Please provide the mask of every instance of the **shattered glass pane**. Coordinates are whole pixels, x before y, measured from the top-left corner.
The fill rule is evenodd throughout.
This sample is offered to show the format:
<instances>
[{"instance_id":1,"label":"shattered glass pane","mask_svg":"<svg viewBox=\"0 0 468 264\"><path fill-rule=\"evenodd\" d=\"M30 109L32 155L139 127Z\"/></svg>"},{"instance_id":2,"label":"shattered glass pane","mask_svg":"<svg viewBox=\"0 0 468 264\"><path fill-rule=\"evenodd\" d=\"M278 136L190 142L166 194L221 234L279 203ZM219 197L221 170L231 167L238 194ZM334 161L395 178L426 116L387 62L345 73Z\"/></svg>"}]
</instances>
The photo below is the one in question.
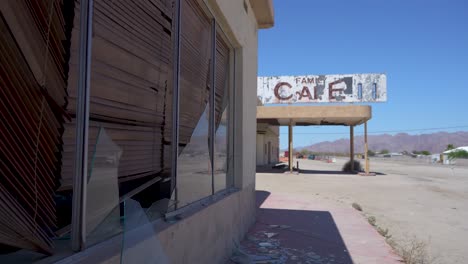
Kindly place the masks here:
<instances>
[{"instance_id":1,"label":"shattered glass pane","mask_svg":"<svg viewBox=\"0 0 468 264\"><path fill-rule=\"evenodd\" d=\"M119 196L118 175L118 169L120 158L122 155L122 151L120 147L112 141L104 128L100 128L89 169L87 191L86 216L86 229L89 243L92 244L103 240L121 232L120 221Z\"/></svg>"},{"instance_id":2,"label":"shattered glass pane","mask_svg":"<svg viewBox=\"0 0 468 264\"><path fill-rule=\"evenodd\" d=\"M169 260L155 232L153 222L152 224L145 209L141 207L140 203L132 199L130 199L124 202L124 210L125 214L123 223L124 231L122 238L122 242L121 263L159 263L164 264L169 263Z\"/></svg>"}]
</instances>

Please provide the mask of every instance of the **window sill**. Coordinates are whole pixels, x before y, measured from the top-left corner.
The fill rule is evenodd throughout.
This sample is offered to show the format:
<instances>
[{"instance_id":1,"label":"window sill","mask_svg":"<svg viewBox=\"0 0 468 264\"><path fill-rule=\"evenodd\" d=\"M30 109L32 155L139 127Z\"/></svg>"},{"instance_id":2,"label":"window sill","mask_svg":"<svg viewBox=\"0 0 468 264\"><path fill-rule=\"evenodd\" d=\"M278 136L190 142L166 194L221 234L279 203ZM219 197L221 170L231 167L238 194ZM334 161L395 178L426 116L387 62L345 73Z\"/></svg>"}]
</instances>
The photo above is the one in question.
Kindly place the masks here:
<instances>
[{"instance_id":1,"label":"window sill","mask_svg":"<svg viewBox=\"0 0 468 264\"><path fill-rule=\"evenodd\" d=\"M44 259L36 263L41 264L56 263L60 264L77 263L97 263L106 261L114 257L122 251L122 244L123 234L121 233L107 240L90 247L84 251L75 253L56 262L52 260L53 257ZM235 193L239 191L239 188L230 188L221 191L176 210L165 214L164 218L157 219L151 222L154 233L149 235L156 235L173 225L189 217ZM142 236L141 241L145 240L147 238ZM136 233L140 227L135 229Z\"/></svg>"}]
</instances>

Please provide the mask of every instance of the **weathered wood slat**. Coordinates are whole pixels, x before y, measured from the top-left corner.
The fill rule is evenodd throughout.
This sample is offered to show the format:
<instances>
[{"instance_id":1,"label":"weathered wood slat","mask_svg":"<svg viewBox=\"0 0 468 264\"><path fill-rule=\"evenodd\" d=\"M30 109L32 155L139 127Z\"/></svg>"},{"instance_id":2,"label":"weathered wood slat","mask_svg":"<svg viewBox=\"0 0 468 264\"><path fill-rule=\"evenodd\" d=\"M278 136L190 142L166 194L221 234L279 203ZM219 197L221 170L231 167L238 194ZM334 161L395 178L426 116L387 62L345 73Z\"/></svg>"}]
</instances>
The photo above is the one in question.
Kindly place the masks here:
<instances>
[{"instance_id":1,"label":"weathered wood slat","mask_svg":"<svg viewBox=\"0 0 468 264\"><path fill-rule=\"evenodd\" d=\"M2 213L0 219L0 244L37 251L47 254L52 254L51 234L56 225L56 213L53 196L56 185L55 176L58 171L59 161L60 141L64 110L59 109L66 105L65 58L65 48L63 43L66 39L61 0L36 1L32 0L0 0L0 29L2 36L0 43L0 94L1 132L0 151L1 155L0 168L0 209Z\"/></svg>"}]
</instances>

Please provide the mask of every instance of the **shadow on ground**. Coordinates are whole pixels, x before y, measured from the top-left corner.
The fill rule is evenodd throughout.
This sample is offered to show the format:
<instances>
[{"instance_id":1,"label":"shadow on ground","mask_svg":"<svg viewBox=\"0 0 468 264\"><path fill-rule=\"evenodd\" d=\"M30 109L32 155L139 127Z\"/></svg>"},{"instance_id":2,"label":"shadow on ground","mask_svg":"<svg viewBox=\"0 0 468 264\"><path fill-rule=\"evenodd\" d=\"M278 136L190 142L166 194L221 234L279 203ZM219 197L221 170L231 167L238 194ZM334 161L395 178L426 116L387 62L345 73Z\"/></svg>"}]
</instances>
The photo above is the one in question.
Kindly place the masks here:
<instances>
[{"instance_id":1,"label":"shadow on ground","mask_svg":"<svg viewBox=\"0 0 468 264\"><path fill-rule=\"evenodd\" d=\"M268 262L264 263L340 263L344 264L353 263L350 255L336 225L332 215L327 211L316 211L263 208L261 206L271 193L264 191L257 191L257 220L255 224L249 231L245 239L241 244L240 251L244 258L258 259L267 258ZM230 263L244 263L235 258L233 258Z\"/></svg>"},{"instance_id":2,"label":"shadow on ground","mask_svg":"<svg viewBox=\"0 0 468 264\"><path fill-rule=\"evenodd\" d=\"M340 170L318 170L300 169L298 172L295 168L293 174L311 174L332 175L345 175L354 176L358 174L354 173L344 172ZM277 165L263 166L259 166L255 169L257 173L270 173L274 174L276 173L280 174L289 173L289 169L288 169L287 165L281 164ZM386 174L378 172L372 172L378 175L386 175Z\"/></svg>"},{"instance_id":3,"label":"shadow on ground","mask_svg":"<svg viewBox=\"0 0 468 264\"><path fill-rule=\"evenodd\" d=\"M260 190L255 192L256 194L256 207L258 210L265 201L271 194L270 192L266 191L265 191Z\"/></svg>"}]
</instances>

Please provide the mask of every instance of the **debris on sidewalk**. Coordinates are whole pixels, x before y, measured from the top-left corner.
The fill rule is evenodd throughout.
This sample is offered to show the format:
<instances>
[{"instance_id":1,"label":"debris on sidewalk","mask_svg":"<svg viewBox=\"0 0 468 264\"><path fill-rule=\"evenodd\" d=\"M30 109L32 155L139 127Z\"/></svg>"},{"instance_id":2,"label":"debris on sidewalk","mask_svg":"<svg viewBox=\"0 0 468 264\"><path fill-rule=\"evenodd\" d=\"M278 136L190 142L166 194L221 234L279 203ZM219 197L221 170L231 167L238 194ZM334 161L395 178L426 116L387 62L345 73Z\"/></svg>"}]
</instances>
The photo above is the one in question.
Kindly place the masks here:
<instances>
[{"instance_id":1,"label":"debris on sidewalk","mask_svg":"<svg viewBox=\"0 0 468 264\"><path fill-rule=\"evenodd\" d=\"M286 229L291 228L291 226L287 225L270 225L267 227L271 228L275 229L273 228Z\"/></svg>"},{"instance_id":2,"label":"debris on sidewalk","mask_svg":"<svg viewBox=\"0 0 468 264\"><path fill-rule=\"evenodd\" d=\"M271 238L277 235L278 233L265 232L264 234L269 238Z\"/></svg>"},{"instance_id":3,"label":"debris on sidewalk","mask_svg":"<svg viewBox=\"0 0 468 264\"><path fill-rule=\"evenodd\" d=\"M262 242L258 244L260 247L264 247L268 248L271 247L276 247L274 245L268 242Z\"/></svg>"},{"instance_id":4,"label":"debris on sidewalk","mask_svg":"<svg viewBox=\"0 0 468 264\"><path fill-rule=\"evenodd\" d=\"M269 227L278 229L279 233L259 231L248 236L246 240L241 245L237 247L236 251L230 259L230 263L243 264L275 264L298 263L304 264L339 263L339 258L337 258L332 254L326 256L322 256L313 251L313 247L310 247L302 249L291 248L282 246L280 240L281 236L281 232L292 230L292 226L282 225L269 225Z\"/></svg>"}]
</instances>

